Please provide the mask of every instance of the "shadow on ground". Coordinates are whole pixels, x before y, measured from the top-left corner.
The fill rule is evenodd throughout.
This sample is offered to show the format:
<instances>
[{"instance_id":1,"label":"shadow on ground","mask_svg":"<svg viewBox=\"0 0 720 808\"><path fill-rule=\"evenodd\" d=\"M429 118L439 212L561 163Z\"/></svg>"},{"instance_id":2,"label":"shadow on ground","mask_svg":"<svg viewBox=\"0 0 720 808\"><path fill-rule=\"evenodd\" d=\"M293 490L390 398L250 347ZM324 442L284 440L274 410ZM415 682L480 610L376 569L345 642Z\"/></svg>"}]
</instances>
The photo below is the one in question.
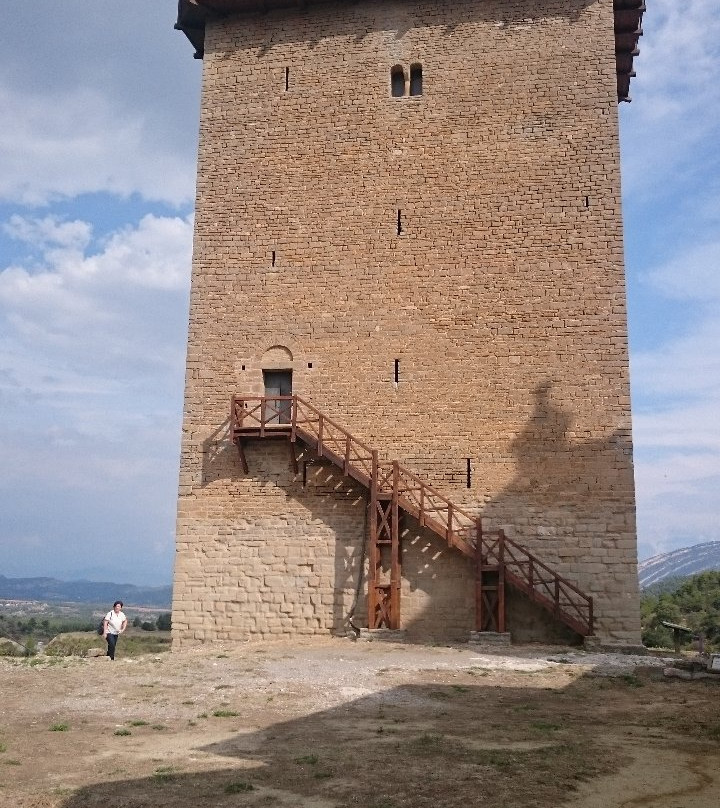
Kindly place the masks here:
<instances>
[{"instance_id":1,"label":"shadow on ground","mask_svg":"<svg viewBox=\"0 0 720 808\"><path fill-rule=\"evenodd\" d=\"M547 688L540 672L504 672L502 679L484 668L452 673L431 672L436 682L392 687L392 671L379 673L387 679L387 688L314 714L270 725L264 730L243 731L241 723L257 726L258 706L238 704L230 738L192 751L213 770L189 773L166 765L151 777L107 782L82 789L62 803L62 808L162 808L166 806L268 806L328 808L332 806L365 806L369 808L418 808L493 805L522 808L560 805L570 798L579 784L628 764L628 750L608 739L620 726L661 727L664 701L655 690L669 687L654 672L611 679L589 676L566 680L568 686ZM228 766L220 768L222 758L228 758Z\"/></svg>"}]
</instances>

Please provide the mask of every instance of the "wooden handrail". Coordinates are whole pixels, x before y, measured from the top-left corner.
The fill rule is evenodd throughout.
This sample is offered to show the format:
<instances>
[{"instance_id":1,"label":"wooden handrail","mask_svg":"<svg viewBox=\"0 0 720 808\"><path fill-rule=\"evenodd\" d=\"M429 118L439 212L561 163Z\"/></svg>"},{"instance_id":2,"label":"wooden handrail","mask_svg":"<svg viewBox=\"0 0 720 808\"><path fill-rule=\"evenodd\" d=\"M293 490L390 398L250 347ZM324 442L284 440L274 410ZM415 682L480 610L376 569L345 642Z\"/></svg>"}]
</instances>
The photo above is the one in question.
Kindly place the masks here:
<instances>
[{"instance_id":1,"label":"wooden handrail","mask_svg":"<svg viewBox=\"0 0 720 808\"><path fill-rule=\"evenodd\" d=\"M417 519L421 527L427 527L464 554L476 560L475 564L501 567L510 581L581 634L593 634L593 601L571 582L554 571L526 548L506 536L503 530L488 533L483 530L480 517L455 504L415 474L397 462L379 463L377 452L299 396L247 396L238 394L231 398L231 435L233 442L238 442L244 435L251 434L262 437L287 433L292 442L299 438L316 450L319 457L326 457L344 472L367 487L374 485L376 495L392 496L399 507ZM291 401L290 422L285 424L275 421L285 410L276 402ZM561 603L564 596L568 603Z\"/></svg>"}]
</instances>

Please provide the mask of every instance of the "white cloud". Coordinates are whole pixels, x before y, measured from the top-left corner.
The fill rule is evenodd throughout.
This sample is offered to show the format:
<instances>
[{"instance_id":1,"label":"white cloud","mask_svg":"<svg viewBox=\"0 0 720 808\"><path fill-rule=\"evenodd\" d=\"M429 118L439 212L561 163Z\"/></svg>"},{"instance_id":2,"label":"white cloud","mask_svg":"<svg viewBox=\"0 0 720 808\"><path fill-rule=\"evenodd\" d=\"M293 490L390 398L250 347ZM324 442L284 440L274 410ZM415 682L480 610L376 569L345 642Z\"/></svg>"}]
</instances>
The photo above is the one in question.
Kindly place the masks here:
<instances>
[{"instance_id":1,"label":"white cloud","mask_svg":"<svg viewBox=\"0 0 720 808\"><path fill-rule=\"evenodd\" d=\"M83 222L64 222L48 217L33 220L15 216L5 226L6 232L40 251L41 258L30 266L9 266L0 273L0 309L18 353L17 361L9 363L6 354L4 365L27 377L28 368L35 368L47 376L47 363L81 372L84 378L107 375L105 368L109 359L121 357L126 362L145 362L154 355L162 362L178 356L182 339L176 332L173 339L146 341L150 335L163 334L163 307L174 324L177 320L176 303L188 294L192 220L147 215L134 227L128 227L114 233L92 251L91 226ZM152 305L160 305L161 311L149 310Z\"/></svg>"},{"instance_id":2,"label":"white cloud","mask_svg":"<svg viewBox=\"0 0 720 808\"><path fill-rule=\"evenodd\" d=\"M137 569L133 581L149 576L167 581L172 558L172 542L182 404L182 387L191 255L192 218L145 216L134 226L121 228L97 241L88 222L51 217L31 218L15 215L1 227L4 233L27 251L25 257L0 270L0 400L0 449L5 471L0 480L0 506L3 512L0 555L6 568L21 576L39 565L45 574L71 575L97 547L96 574L112 577L108 570ZM127 563L113 568L111 544L122 547ZM45 557L27 544L26 538L41 536Z\"/></svg>"},{"instance_id":3,"label":"white cloud","mask_svg":"<svg viewBox=\"0 0 720 808\"><path fill-rule=\"evenodd\" d=\"M0 395L3 399L5 447L9 452L12 434L31 432L48 445L72 446L82 436L107 434L106 441L125 441L131 432L158 430L157 425L178 402L182 378L191 252L192 218L165 218L147 215L134 227L123 228L96 245L88 223L62 221L49 217L33 220L14 216L4 230L27 244L29 252L40 251L31 268L18 265L0 270L0 318L5 338L0 346ZM46 466L32 457L16 458L16 466L42 475Z\"/></svg>"},{"instance_id":4,"label":"white cloud","mask_svg":"<svg viewBox=\"0 0 720 808\"><path fill-rule=\"evenodd\" d=\"M675 178L682 182L682 174L702 172L707 177L709 161L717 163L715 144L720 134L720 18L715 0L653 0L644 17L645 36L640 40L640 56L635 59L636 78L630 84L634 103L621 107L623 142L623 184L626 192L663 194L673 189ZM699 151L705 157L699 160Z\"/></svg>"},{"instance_id":5,"label":"white cloud","mask_svg":"<svg viewBox=\"0 0 720 808\"><path fill-rule=\"evenodd\" d=\"M720 242L708 242L680 252L647 274L647 285L663 297L683 307L682 333L662 340L651 350L636 353L632 358L633 386L643 405L635 409L633 430L636 449L636 470L639 535L648 554L720 538L717 492L720 486L720 345L720 283L717 276L720 263Z\"/></svg>"},{"instance_id":6,"label":"white cloud","mask_svg":"<svg viewBox=\"0 0 720 808\"><path fill-rule=\"evenodd\" d=\"M720 303L720 241L689 246L671 260L651 271L649 278L650 283L666 296L679 300L693 300L714 306Z\"/></svg>"},{"instance_id":7,"label":"white cloud","mask_svg":"<svg viewBox=\"0 0 720 808\"><path fill-rule=\"evenodd\" d=\"M720 402L720 255L720 241L697 245L684 250L661 265L649 271L645 277L646 285L664 298L683 306L685 317L681 319L681 334L667 339L661 337L656 349L635 353L632 360L633 382L637 389L642 391L644 396L653 395L659 403L674 397L680 404L679 413L684 413L683 421L688 421L687 412L691 411L694 425L705 424L709 432L716 436L719 427L708 406L716 409ZM689 403L695 401L700 396L706 403L701 416L697 409L689 410Z\"/></svg>"},{"instance_id":8,"label":"white cloud","mask_svg":"<svg viewBox=\"0 0 720 808\"><path fill-rule=\"evenodd\" d=\"M0 105L3 110L3 125L0 129L0 152L3 156L3 170L0 174L0 199L17 203L36 205L85 193L109 192L123 197L136 193L150 200L161 200L176 205L192 200L194 185L194 164L184 156L169 147L141 109L120 108L94 88L69 88L59 92L19 91L0 81Z\"/></svg>"}]
</instances>

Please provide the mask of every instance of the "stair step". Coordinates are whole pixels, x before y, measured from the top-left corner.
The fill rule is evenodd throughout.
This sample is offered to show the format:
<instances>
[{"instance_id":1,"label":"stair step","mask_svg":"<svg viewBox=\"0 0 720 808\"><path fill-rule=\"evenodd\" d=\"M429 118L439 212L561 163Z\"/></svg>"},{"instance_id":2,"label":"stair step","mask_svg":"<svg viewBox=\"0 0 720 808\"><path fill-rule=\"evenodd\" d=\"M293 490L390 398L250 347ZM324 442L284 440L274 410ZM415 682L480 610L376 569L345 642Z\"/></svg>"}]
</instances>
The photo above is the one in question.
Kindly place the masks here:
<instances>
[{"instance_id":1,"label":"stair step","mask_svg":"<svg viewBox=\"0 0 720 808\"><path fill-rule=\"evenodd\" d=\"M544 564L525 548L507 538L502 530L495 531L486 538L479 530L478 518L449 500L396 462L378 464L377 452L359 441L343 428L326 417L311 404L296 396L288 397L281 409L292 414L292 424L275 424L271 420L279 414L276 401L270 397L235 395L232 399L232 438L241 450L243 438L290 438L294 445L296 438L325 457L366 488L373 490L378 506L372 517L378 520L378 531L387 536L394 521L407 513L473 562L481 590L499 593L504 582L519 589L579 633L592 634L592 600ZM376 545L393 547L390 538L379 539L376 534ZM389 593L391 584L375 584L375 590ZM248 474L244 457L241 451L244 472ZM294 465L298 461L293 451ZM495 557L502 560L489 563Z\"/></svg>"}]
</instances>

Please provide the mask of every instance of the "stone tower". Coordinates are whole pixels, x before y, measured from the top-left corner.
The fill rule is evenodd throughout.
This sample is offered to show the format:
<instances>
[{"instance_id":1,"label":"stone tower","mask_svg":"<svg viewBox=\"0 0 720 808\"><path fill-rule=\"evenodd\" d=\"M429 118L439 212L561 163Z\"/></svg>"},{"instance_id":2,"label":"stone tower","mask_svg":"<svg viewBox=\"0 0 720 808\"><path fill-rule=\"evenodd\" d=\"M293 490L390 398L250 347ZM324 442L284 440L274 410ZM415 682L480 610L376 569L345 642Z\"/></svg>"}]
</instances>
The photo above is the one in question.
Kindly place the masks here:
<instances>
[{"instance_id":1,"label":"stone tower","mask_svg":"<svg viewBox=\"0 0 720 808\"><path fill-rule=\"evenodd\" d=\"M345 631L350 626L404 628L414 638L467 639L471 630L510 632L514 640L570 638L594 633L604 644L640 642L618 142L617 101L626 98L643 7L640 0L385 0L303 3L279 0L181 0L178 23L204 60L192 283L172 626L175 645ZM563 619L569 610L583 610L582 620Z\"/></svg>"}]
</instances>

